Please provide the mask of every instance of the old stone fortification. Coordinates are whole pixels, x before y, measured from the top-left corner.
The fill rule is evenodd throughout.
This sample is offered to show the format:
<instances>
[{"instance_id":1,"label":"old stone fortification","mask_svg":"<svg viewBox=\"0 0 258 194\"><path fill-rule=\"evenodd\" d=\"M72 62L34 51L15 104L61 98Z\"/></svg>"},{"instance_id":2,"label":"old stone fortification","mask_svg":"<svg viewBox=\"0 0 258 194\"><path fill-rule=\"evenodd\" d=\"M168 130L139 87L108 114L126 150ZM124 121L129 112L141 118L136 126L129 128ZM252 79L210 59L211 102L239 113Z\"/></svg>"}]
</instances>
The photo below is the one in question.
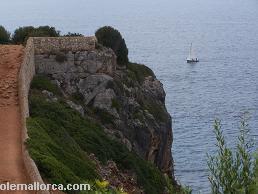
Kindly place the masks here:
<instances>
[{"instance_id":1,"label":"old stone fortification","mask_svg":"<svg viewBox=\"0 0 258 194\"><path fill-rule=\"evenodd\" d=\"M53 53L61 51L69 51L73 52L89 50L94 50L96 46L96 40L95 36L91 36L93 37L57 37L59 38L53 37L41 37L33 38L33 41L35 54L40 54Z\"/></svg>"},{"instance_id":2,"label":"old stone fortification","mask_svg":"<svg viewBox=\"0 0 258 194\"><path fill-rule=\"evenodd\" d=\"M80 113L87 113L87 109L100 110L111 116L113 125L101 123L109 135L115 136L128 147L129 150L134 150L138 155L155 164L163 172L173 176L173 161L171 153L172 137L171 118L166 109L165 104L165 94L162 84L152 75L145 77L142 83L136 80L136 77L126 69L122 70L116 70L116 57L113 50L96 45L96 37L62 37L58 38L30 38L26 47L26 52L24 62L21 67L19 79L19 93L23 122L23 137L25 142L27 137L26 123L26 119L29 115L28 98L28 94L31 80L35 74L43 74L49 76L60 88L67 95L80 94L86 108L80 107ZM35 164L24 147L24 160L32 181L39 182L43 182Z\"/></svg>"},{"instance_id":3,"label":"old stone fortification","mask_svg":"<svg viewBox=\"0 0 258 194\"><path fill-rule=\"evenodd\" d=\"M26 46L25 51L23 63L21 65L19 73L18 81L19 85L18 87L19 101L21 114L22 134L22 139L24 143L22 145L22 150L24 162L25 167L28 174L31 182L38 182L42 185L44 183L41 177L36 165L32 159L31 159L25 144L26 140L28 137L26 123L26 119L29 115L28 95L30 87L30 84L35 74L34 52L34 50L33 39L29 39ZM43 194L47 194L50 192L44 191L40 191L38 193Z\"/></svg>"},{"instance_id":4,"label":"old stone fortification","mask_svg":"<svg viewBox=\"0 0 258 194\"><path fill-rule=\"evenodd\" d=\"M19 86L18 91L19 97L19 101L21 112L22 134L22 138L24 143L22 148L25 166L31 182L36 182L43 183L43 181L35 163L30 157L25 144L26 140L28 137L26 124L26 120L29 116L28 96L30 88L30 84L35 74L35 58L35 54L48 53L52 53L67 50L75 52L80 51L87 51L95 49L95 37L75 37L71 38L64 37L60 38L30 38L27 43L25 50L23 63L22 63L20 68L18 80ZM38 194L49 194L49 191L42 191Z\"/></svg>"},{"instance_id":5,"label":"old stone fortification","mask_svg":"<svg viewBox=\"0 0 258 194\"><path fill-rule=\"evenodd\" d=\"M85 43L81 43L83 37L79 37L79 39L75 39L61 38L60 39L50 38L45 39L43 38L38 38L34 39L35 53L35 57L36 73L39 74L51 75L52 78L59 81L63 88L66 88L66 92L69 94L75 93L76 89L73 83L84 79L90 75L95 74L101 74L101 73L112 76L116 69L116 57L114 53L111 49L105 48L95 48L95 38L90 37L86 39ZM64 41L69 40L68 43Z\"/></svg>"}]
</instances>

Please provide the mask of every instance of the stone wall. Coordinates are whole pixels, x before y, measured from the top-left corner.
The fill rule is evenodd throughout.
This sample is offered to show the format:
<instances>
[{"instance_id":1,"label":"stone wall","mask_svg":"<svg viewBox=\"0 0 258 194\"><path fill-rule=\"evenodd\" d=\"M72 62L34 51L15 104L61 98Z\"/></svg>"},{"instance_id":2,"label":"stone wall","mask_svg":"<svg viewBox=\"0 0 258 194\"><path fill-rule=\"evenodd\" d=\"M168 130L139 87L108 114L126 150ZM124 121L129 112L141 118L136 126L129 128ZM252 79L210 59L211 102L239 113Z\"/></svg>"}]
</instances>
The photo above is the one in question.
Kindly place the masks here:
<instances>
[{"instance_id":1,"label":"stone wall","mask_svg":"<svg viewBox=\"0 0 258 194\"><path fill-rule=\"evenodd\" d=\"M26 147L25 143L28 137L26 124L26 120L29 116L28 96L30 88L30 84L35 74L34 52L34 47L33 40L31 37L27 42L27 44L25 50L23 63L21 65L19 73L18 82L19 83L18 88L19 102L21 115L22 135L23 144L22 145L22 150L25 168L26 168L27 174L29 176L30 182L38 182L42 185L44 183L39 172L37 167L35 163L31 158ZM49 194L49 192L47 191L39 191L36 193L41 194Z\"/></svg>"},{"instance_id":2,"label":"stone wall","mask_svg":"<svg viewBox=\"0 0 258 194\"><path fill-rule=\"evenodd\" d=\"M54 53L61 51L69 51L73 52L80 51L91 50L95 49L96 45L96 40L95 36L90 36L92 37L37 37L33 38L35 53L35 54L39 54Z\"/></svg>"}]
</instances>

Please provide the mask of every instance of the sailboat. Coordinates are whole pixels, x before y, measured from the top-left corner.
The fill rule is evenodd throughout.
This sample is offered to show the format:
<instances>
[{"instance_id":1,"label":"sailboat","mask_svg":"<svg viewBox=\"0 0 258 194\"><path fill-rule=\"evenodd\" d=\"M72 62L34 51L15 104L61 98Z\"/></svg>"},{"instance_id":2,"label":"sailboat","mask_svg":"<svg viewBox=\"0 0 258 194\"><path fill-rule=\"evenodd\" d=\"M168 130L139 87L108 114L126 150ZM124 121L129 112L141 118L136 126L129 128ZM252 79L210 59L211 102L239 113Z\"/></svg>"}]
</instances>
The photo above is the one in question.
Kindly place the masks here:
<instances>
[{"instance_id":1,"label":"sailboat","mask_svg":"<svg viewBox=\"0 0 258 194\"><path fill-rule=\"evenodd\" d=\"M190 45L189 55L186 60L188 64L189 63L194 63L199 62L199 60L194 54L192 46L192 42Z\"/></svg>"}]
</instances>

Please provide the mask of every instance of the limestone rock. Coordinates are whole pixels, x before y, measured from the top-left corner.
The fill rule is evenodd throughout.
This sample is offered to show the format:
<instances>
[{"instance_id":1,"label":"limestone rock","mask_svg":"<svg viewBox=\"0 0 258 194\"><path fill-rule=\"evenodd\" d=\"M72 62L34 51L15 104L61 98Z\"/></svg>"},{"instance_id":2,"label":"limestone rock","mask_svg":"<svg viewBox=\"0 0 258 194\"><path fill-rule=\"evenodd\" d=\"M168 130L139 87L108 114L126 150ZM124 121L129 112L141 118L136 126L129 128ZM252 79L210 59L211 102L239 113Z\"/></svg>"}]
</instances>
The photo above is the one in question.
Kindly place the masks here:
<instances>
[{"instance_id":1,"label":"limestone rock","mask_svg":"<svg viewBox=\"0 0 258 194\"><path fill-rule=\"evenodd\" d=\"M102 74L97 74L95 75L91 75L84 79L80 79L78 83L78 88L80 93L84 96L85 104L87 105L92 99L96 97L97 94L105 92L108 82L113 80L113 78L108 75Z\"/></svg>"},{"instance_id":2,"label":"limestone rock","mask_svg":"<svg viewBox=\"0 0 258 194\"><path fill-rule=\"evenodd\" d=\"M85 112L84 114L84 110L82 106L74 103L75 102L73 102L69 100L67 100L66 103L73 109L77 111L83 116L84 116Z\"/></svg>"},{"instance_id":3,"label":"limestone rock","mask_svg":"<svg viewBox=\"0 0 258 194\"><path fill-rule=\"evenodd\" d=\"M165 101L165 97L166 95L164 90L163 87L162 83L158 80L157 79L150 76L146 78L145 79L145 80L142 87L143 87L144 91L145 91L151 95L155 96L157 99L163 102Z\"/></svg>"},{"instance_id":4,"label":"limestone rock","mask_svg":"<svg viewBox=\"0 0 258 194\"><path fill-rule=\"evenodd\" d=\"M93 106L96 108L98 108L106 111L112 115L116 118L119 118L119 116L115 108L113 107L112 106L112 101L115 97L116 96L114 90L110 89L106 89L104 92L97 94L94 100L94 102Z\"/></svg>"}]
</instances>

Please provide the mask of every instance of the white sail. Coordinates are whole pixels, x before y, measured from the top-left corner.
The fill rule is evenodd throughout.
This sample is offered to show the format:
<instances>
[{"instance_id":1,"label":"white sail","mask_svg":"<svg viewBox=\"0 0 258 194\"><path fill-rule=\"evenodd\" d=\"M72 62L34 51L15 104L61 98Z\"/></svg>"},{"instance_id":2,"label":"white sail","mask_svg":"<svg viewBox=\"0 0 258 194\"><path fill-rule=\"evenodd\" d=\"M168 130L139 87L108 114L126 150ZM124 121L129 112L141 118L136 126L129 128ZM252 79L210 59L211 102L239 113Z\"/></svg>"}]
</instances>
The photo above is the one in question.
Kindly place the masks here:
<instances>
[{"instance_id":1,"label":"white sail","mask_svg":"<svg viewBox=\"0 0 258 194\"><path fill-rule=\"evenodd\" d=\"M192 42L190 45L189 54L187 58L187 62L198 62L199 61L197 57L196 57L192 47Z\"/></svg>"}]
</instances>

